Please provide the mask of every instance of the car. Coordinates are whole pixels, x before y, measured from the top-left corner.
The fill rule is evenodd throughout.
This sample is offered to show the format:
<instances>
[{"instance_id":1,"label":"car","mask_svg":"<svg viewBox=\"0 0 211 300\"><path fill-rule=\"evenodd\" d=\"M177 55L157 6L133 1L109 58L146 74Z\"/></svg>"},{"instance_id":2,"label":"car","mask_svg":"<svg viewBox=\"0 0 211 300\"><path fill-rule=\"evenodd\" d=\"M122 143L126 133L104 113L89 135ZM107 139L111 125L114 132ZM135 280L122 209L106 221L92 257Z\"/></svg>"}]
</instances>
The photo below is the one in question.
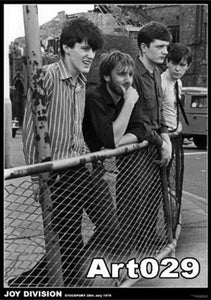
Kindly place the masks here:
<instances>
[{"instance_id":1,"label":"car","mask_svg":"<svg viewBox=\"0 0 211 300\"><path fill-rule=\"evenodd\" d=\"M204 149L207 147L208 119L208 108L207 97L208 89L205 87L183 87L182 90L182 98L181 98L183 106L189 122L189 127L186 123L181 113L180 116L180 120L182 124L183 128L183 137L188 139L192 137L195 144L199 149Z\"/></svg>"}]
</instances>

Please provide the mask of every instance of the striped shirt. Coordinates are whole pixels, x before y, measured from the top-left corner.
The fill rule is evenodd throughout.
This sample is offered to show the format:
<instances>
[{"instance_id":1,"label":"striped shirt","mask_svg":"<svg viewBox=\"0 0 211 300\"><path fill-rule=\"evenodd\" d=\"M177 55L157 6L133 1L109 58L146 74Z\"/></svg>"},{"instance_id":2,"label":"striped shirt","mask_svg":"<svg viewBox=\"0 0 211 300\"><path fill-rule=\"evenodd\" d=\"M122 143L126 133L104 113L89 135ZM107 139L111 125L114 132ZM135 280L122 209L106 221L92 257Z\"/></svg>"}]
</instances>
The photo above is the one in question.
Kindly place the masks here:
<instances>
[{"instance_id":1,"label":"striped shirt","mask_svg":"<svg viewBox=\"0 0 211 300\"><path fill-rule=\"evenodd\" d=\"M52 160L55 160L72 157L84 154L87 150L82 133L82 122L84 114L85 102L85 83L86 79L83 74L79 74L76 82L73 86L72 77L62 58L59 61L52 64L44 66L45 73L43 85L46 93L46 103L48 126L50 141L50 155ZM23 140L23 147L26 163L31 164L38 162L35 155L35 149L33 123L31 105L31 93L29 89L26 106L23 125L23 132L22 136Z\"/></svg>"}]
</instances>

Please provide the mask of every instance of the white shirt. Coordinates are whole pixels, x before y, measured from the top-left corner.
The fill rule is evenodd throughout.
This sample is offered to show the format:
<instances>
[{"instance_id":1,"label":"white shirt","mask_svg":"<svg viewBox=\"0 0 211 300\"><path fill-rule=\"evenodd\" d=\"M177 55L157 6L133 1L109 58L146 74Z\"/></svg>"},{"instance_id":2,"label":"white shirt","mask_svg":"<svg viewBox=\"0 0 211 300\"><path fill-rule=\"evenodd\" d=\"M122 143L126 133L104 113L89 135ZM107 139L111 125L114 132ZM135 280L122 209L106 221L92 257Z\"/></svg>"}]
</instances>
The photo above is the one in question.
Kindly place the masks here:
<instances>
[{"instance_id":1,"label":"white shirt","mask_svg":"<svg viewBox=\"0 0 211 300\"><path fill-rule=\"evenodd\" d=\"M178 129L177 126L177 104L175 90L175 82L177 81L172 81L171 77L170 76L168 68L166 71L161 74L161 82L163 93L162 104L163 114L167 125L169 130L173 130L176 129L177 128L177 133L178 131L179 133L182 129L182 125L180 121L178 127ZM178 79L179 97L181 97L181 95L182 83L180 79Z\"/></svg>"}]
</instances>

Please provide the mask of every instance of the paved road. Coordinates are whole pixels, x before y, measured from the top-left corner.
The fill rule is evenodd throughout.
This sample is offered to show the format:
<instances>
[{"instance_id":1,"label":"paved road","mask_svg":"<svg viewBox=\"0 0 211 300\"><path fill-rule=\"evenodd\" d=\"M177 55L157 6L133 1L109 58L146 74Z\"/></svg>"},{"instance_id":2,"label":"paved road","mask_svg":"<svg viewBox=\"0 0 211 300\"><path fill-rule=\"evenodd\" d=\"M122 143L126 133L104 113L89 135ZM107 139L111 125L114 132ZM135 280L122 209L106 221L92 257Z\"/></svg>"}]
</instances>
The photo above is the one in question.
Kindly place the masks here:
<instances>
[{"instance_id":1,"label":"paved road","mask_svg":"<svg viewBox=\"0 0 211 300\"><path fill-rule=\"evenodd\" d=\"M208 165L207 156L207 151L198 150L194 145L193 143L192 145L186 146L184 147L185 151L185 163L184 184L184 190L188 193L196 195L203 198L207 198L207 169Z\"/></svg>"}]
</instances>

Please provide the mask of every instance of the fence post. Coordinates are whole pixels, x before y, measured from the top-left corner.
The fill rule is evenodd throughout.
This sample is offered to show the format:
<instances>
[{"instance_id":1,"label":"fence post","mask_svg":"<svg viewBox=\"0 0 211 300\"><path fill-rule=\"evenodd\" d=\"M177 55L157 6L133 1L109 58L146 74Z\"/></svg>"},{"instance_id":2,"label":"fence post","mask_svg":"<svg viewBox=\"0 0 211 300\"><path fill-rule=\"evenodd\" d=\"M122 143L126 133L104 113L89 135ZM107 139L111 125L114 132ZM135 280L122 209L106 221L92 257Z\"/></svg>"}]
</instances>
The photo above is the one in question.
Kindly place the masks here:
<instances>
[{"instance_id":1,"label":"fence post","mask_svg":"<svg viewBox=\"0 0 211 300\"><path fill-rule=\"evenodd\" d=\"M36 147L36 154L39 162L50 161L50 148L46 108L45 93L43 88L41 51L40 46L40 40L38 18L38 10L37 5L33 4L29 5L23 5L23 12L26 44L27 56L27 62L29 78L30 90L32 96L31 99L32 110ZM58 236L52 229L52 205L50 189L47 184L48 177L48 172L39 175L40 191L40 195L39 200L41 205L43 218L44 232L46 248L46 255L50 285L55 286L63 286L61 259Z\"/></svg>"},{"instance_id":2,"label":"fence post","mask_svg":"<svg viewBox=\"0 0 211 300\"><path fill-rule=\"evenodd\" d=\"M169 242L172 243L173 241L173 236L172 219L172 213L171 208L169 203L168 190L168 184L166 171L166 167L161 167L161 178L163 193L164 199L163 208L164 206L164 211L166 219L168 231Z\"/></svg>"}]
</instances>

